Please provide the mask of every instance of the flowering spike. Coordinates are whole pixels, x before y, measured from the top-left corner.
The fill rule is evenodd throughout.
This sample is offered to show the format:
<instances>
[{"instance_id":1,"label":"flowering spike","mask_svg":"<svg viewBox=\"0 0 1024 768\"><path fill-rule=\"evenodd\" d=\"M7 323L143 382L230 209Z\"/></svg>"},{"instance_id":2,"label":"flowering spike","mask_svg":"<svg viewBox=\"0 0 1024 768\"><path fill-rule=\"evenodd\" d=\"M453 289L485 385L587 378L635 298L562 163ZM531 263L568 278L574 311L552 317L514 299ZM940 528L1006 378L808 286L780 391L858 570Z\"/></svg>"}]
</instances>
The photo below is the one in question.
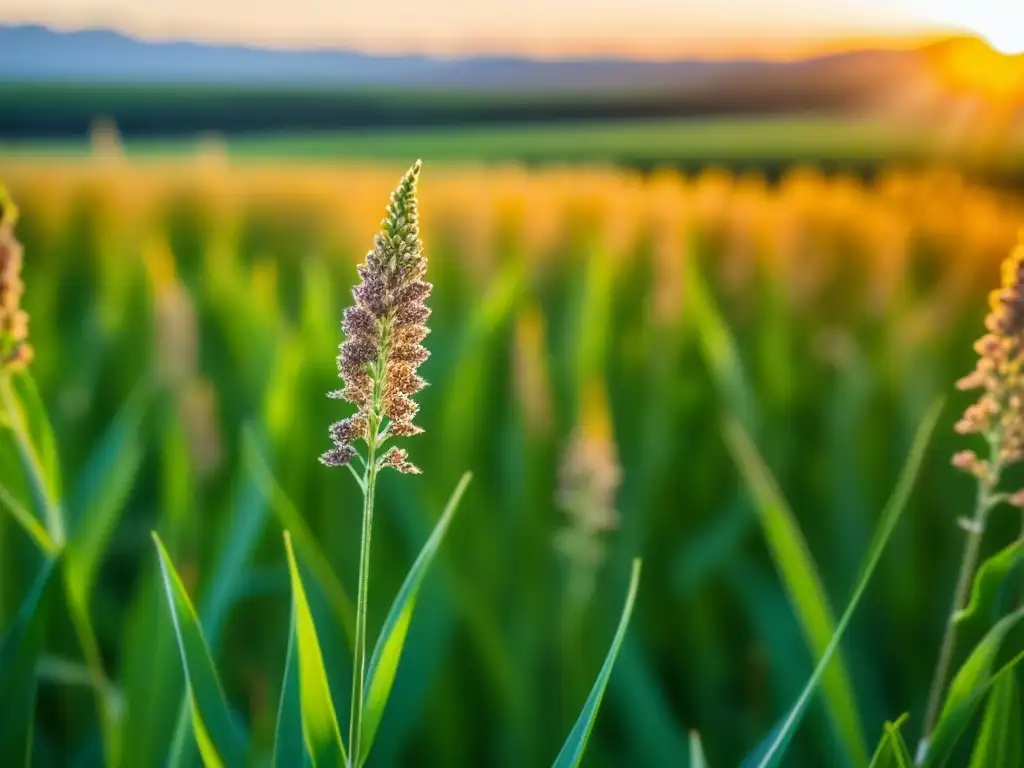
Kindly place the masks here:
<instances>
[{"instance_id":1,"label":"flowering spike","mask_svg":"<svg viewBox=\"0 0 1024 768\"><path fill-rule=\"evenodd\" d=\"M411 422L419 407L411 397L427 384L416 371L430 354L421 344L429 332L425 324L430 312L425 303L432 286L423 280L427 265L419 237L416 189L421 164L418 160L405 174L390 198L385 218L364 263L358 267L360 282L353 290L354 304L345 311L342 326L346 337L338 356L339 377L344 381L344 389L328 394L333 398L345 399L359 409L354 416L332 426L329 432L337 453L330 451L321 459L333 467L341 459L355 457L350 445L357 440L377 442L380 428L387 422L385 436L403 437L418 434L423 430ZM379 460L379 466L391 466L403 471L419 471L393 448Z\"/></svg>"},{"instance_id":2,"label":"flowering spike","mask_svg":"<svg viewBox=\"0 0 1024 768\"><path fill-rule=\"evenodd\" d=\"M21 274L23 255L22 247L15 237L13 230L19 213L4 189L0 186L0 371L10 371L22 369L30 363L33 357L33 350L28 341L29 315L21 309L21 300L24 290Z\"/></svg>"},{"instance_id":3,"label":"flowering spike","mask_svg":"<svg viewBox=\"0 0 1024 768\"><path fill-rule=\"evenodd\" d=\"M1019 461L1024 451L1024 348L1024 230L1020 242L1001 266L1002 279L1000 287L989 294L990 311L985 320L986 333L973 346L979 357L974 370L957 382L957 388L962 390L983 389L978 400L969 406L954 427L959 434L984 434L993 450L988 461L982 461L970 451L962 451L954 457L954 465L993 486L998 482L1000 472L1009 464Z\"/></svg>"}]
</instances>

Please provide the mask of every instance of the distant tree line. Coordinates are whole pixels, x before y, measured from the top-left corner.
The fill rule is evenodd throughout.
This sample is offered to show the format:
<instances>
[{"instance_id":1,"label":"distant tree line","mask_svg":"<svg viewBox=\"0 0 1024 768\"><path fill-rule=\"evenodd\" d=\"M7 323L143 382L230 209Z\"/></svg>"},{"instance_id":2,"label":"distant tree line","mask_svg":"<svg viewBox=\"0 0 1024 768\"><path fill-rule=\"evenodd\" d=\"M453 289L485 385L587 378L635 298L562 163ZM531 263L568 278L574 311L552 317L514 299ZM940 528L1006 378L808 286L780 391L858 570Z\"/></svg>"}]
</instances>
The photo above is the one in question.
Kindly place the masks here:
<instances>
[{"instance_id":1,"label":"distant tree line","mask_svg":"<svg viewBox=\"0 0 1024 768\"><path fill-rule=\"evenodd\" d=\"M634 119L777 113L837 112L851 104L850 94L841 90L817 89L710 88L699 91L599 92L570 93L534 92L481 92L310 89L213 86L56 84L0 84L0 139L83 138L97 119L110 120L125 137L171 137L210 131L231 135L256 132L459 126L617 119Z\"/></svg>"}]
</instances>

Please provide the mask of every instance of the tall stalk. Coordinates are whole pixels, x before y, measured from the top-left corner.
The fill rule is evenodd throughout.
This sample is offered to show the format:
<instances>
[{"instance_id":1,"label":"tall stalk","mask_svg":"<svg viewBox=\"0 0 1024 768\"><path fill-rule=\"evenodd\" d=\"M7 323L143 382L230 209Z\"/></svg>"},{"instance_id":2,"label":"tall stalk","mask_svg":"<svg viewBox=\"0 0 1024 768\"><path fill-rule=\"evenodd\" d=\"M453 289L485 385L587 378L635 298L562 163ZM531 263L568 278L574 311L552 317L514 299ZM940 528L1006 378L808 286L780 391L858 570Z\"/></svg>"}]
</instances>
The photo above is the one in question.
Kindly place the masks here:
<instances>
[{"instance_id":1,"label":"tall stalk","mask_svg":"<svg viewBox=\"0 0 1024 768\"><path fill-rule=\"evenodd\" d=\"M363 478L364 500L362 522L353 659L353 680L351 700L349 741L351 766L359 766L360 744L366 665L366 633L370 558L376 481L378 472L376 459L377 447L375 418L370 418L367 462Z\"/></svg>"},{"instance_id":2,"label":"tall stalk","mask_svg":"<svg viewBox=\"0 0 1024 768\"><path fill-rule=\"evenodd\" d=\"M957 615L965 608L976 568L989 512L1000 497L993 495L989 484L982 482L979 487L974 515L970 520L964 520L962 526L966 532L965 544L956 586L929 692L924 726L916 757L918 764L923 762L940 710L942 699L954 654L957 634Z\"/></svg>"},{"instance_id":3,"label":"tall stalk","mask_svg":"<svg viewBox=\"0 0 1024 768\"><path fill-rule=\"evenodd\" d=\"M989 311L984 322L986 333L973 345L978 357L974 370L956 382L959 390L983 390L977 401L969 406L954 427L958 434L984 436L989 452L984 459L971 450L961 450L953 456L952 464L976 478L978 493L973 517L961 523L967 534L957 583L929 693L923 731L915 759L920 764L926 759L929 743L941 712L941 705L956 648L957 615L965 607L978 561L989 512L996 504L1005 501L1024 510L1024 489L1011 494L998 493L1001 474L1009 466L1024 460L1024 236L1023 232L1021 242L1002 263L1000 287L989 295Z\"/></svg>"},{"instance_id":4,"label":"tall stalk","mask_svg":"<svg viewBox=\"0 0 1024 768\"><path fill-rule=\"evenodd\" d=\"M361 734L366 687L368 594L376 479L380 470L389 466L400 472L418 474L420 470L409 461L406 450L392 446L384 451L380 450L389 439L414 436L423 431L413 421L419 407L411 397L427 383L417 374L417 368L429 355L421 343L430 331L425 324L430 312L425 303L432 287L423 279L427 264L419 238L416 187L420 166L418 161L405 175L391 197L384 222L364 263L359 268L361 281L352 292L356 303L345 311L342 326L346 338L339 350L338 369L345 388L329 395L357 406L357 413L329 427L333 447L320 456L321 463L333 467L346 466L356 478L364 497L358 580L349 738L349 766L358 768L362 760ZM351 463L358 458L365 465L361 477ZM356 446L361 441L367 446L365 460Z\"/></svg>"}]
</instances>

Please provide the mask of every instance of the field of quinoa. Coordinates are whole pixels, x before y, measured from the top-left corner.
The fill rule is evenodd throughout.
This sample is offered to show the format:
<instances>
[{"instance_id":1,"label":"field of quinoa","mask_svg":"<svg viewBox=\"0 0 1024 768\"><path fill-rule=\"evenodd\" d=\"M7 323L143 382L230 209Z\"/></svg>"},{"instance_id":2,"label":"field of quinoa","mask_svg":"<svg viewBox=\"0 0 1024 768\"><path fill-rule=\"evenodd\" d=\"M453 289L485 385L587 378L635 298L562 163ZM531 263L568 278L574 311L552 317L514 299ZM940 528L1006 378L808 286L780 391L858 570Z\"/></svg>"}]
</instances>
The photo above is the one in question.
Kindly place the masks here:
<instances>
[{"instance_id":1,"label":"field of quinoa","mask_svg":"<svg viewBox=\"0 0 1024 768\"><path fill-rule=\"evenodd\" d=\"M776 179L725 170L635 172L610 166L424 165L417 184L418 222L397 184L411 162L292 164L209 153L167 160L110 156L0 158L0 177L19 213L0 224L0 393L7 411L0 421L0 759L4 765L340 765L340 742L351 748L349 694L362 631L404 637L368 665L395 674L385 706L365 687L376 731L366 765L522 766L578 764L562 743L577 736L586 766L913 765L1021 766L1020 694L1022 513L1020 363L1024 194L945 170L880 167L867 177L792 165ZM374 444L382 412L400 448L388 448L374 499L368 602L362 600L366 491L376 480L350 453L358 437ZM432 565L403 612L388 609L458 485ZM931 693L953 601L961 611L938 694ZM598 680L592 732L579 715ZM643 560L631 615L627 601L636 558Z\"/></svg>"}]
</instances>

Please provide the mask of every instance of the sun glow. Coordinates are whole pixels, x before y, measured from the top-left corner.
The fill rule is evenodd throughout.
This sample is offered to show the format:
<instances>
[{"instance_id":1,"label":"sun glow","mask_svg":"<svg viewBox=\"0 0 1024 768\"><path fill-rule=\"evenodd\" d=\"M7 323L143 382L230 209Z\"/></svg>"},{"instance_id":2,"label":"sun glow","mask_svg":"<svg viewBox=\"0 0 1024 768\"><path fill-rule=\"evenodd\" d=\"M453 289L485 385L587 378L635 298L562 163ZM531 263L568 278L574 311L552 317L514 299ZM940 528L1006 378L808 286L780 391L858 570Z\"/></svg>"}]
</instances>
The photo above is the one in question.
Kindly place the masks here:
<instances>
[{"instance_id":1,"label":"sun glow","mask_svg":"<svg viewBox=\"0 0 1024 768\"><path fill-rule=\"evenodd\" d=\"M974 33L986 40L991 47L1006 55L1024 54L1024 26L1019 21L1020 9L1014 10L1010 7L1017 4L1010 0L920 0L927 3L927 14L931 20L941 25L957 28Z\"/></svg>"}]
</instances>

